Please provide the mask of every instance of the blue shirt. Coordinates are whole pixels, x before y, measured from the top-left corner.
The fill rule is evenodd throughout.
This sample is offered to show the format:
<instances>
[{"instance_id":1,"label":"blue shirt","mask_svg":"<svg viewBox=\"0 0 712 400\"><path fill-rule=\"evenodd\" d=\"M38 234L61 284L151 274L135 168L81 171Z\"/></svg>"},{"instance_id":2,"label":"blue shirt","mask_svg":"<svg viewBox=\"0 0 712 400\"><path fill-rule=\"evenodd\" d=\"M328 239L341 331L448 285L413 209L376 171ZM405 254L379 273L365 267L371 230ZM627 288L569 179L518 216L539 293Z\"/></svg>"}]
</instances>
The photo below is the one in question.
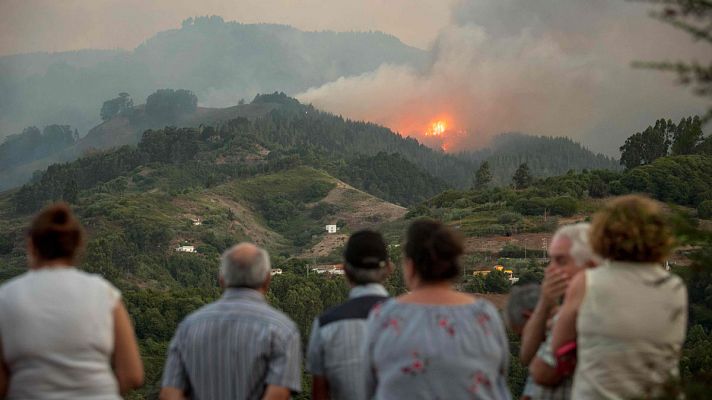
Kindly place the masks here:
<instances>
[{"instance_id":1,"label":"blue shirt","mask_svg":"<svg viewBox=\"0 0 712 400\"><path fill-rule=\"evenodd\" d=\"M387 299L388 293L382 285L376 283L357 286L351 289L348 301L327 311L315 320L312 328L307 355L307 368L310 373L325 377L329 383L330 395L333 400L352 400L363 399L365 394L362 382L365 369L363 362L363 350L364 334L368 313L374 305Z\"/></svg>"},{"instance_id":2,"label":"blue shirt","mask_svg":"<svg viewBox=\"0 0 712 400\"><path fill-rule=\"evenodd\" d=\"M269 384L288 388L294 392L301 391L301 360L300 337L296 325L287 316L268 305L260 291L244 288L229 288L218 301L207 305L186 317L179 326L169 346L162 386L182 389L188 393L191 399L260 399Z\"/></svg>"}]
</instances>

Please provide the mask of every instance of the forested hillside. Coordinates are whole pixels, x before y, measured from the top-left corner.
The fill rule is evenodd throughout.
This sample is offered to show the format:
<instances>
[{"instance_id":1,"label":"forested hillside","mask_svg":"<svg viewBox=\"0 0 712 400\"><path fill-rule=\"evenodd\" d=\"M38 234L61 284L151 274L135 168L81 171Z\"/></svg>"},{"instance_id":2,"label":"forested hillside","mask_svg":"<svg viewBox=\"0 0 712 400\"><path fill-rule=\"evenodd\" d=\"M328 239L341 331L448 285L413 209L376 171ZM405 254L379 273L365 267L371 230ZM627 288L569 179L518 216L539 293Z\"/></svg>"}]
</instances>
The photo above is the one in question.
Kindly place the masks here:
<instances>
[{"instance_id":1,"label":"forested hillside","mask_svg":"<svg viewBox=\"0 0 712 400\"><path fill-rule=\"evenodd\" d=\"M532 136L516 133L509 133L496 136L488 148L475 152L461 154L463 158L477 162L487 161L492 171L494 185L509 185L515 171L522 163L526 163L534 175L538 177L545 177L566 174L569 170L598 169L618 170L622 168L616 160L601 154L596 154L569 138L565 137Z\"/></svg>"}]
</instances>

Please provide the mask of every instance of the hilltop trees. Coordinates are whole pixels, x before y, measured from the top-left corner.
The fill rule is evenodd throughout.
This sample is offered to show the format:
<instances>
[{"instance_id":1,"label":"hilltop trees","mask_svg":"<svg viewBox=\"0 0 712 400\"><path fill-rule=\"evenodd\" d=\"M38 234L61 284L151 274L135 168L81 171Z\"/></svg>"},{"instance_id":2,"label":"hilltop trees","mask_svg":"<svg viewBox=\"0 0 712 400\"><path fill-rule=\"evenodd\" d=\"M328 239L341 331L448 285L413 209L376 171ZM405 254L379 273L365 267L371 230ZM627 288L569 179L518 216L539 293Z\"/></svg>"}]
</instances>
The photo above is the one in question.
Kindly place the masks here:
<instances>
[{"instance_id":1,"label":"hilltop trees","mask_svg":"<svg viewBox=\"0 0 712 400\"><path fill-rule=\"evenodd\" d=\"M194 112L197 107L197 96L189 90L181 89L176 90L170 89L160 89L147 97L145 110L148 115L156 119L174 121L177 117Z\"/></svg>"},{"instance_id":2,"label":"hilltop trees","mask_svg":"<svg viewBox=\"0 0 712 400\"><path fill-rule=\"evenodd\" d=\"M78 132L67 125L61 125L53 124L47 126L41 131L36 127L32 126L24 129L22 133L8 136L0 146L0 168L9 168L36 160L63 149L75 143L78 138Z\"/></svg>"},{"instance_id":3,"label":"hilltop trees","mask_svg":"<svg viewBox=\"0 0 712 400\"><path fill-rule=\"evenodd\" d=\"M116 98L105 101L102 106L100 113L101 119L105 121L132 108L133 108L133 101L129 94L125 92L121 92Z\"/></svg>"},{"instance_id":4,"label":"hilltop trees","mask_svg":"<svg viewBox=\"0 0 712 400\"><path fill-rule=\"evenodd\" d=\"M681 118L677 125L670 120L660 119L656 121L654 125L647 128L642 132L636 133L627 138L624 145L620 147L621 155L620 163L629 169L642 165L650 164L657 159L669 155L686 155L706 152L707 145L702 130L702 122L698 116Z\"/></svg>"},{"instance_id":5,"label":"hilltop trees","mask_svg":"<svg viewBox=\"0 0 712 400\"><path fill-rule=\"evenodd\" d=\"M527 163L522 163L515 172L512 178L513 184L516 189L525 189L529 187L533 182L533 178L530 173Z\"/></svg>"},{"instance_id":6,"label":"hilltop trees","mask_svg":"<svg viewBox=\"0 0 712 400\"><path fill-rule=\"evenodd\" d=\"M493 177L492 174L489 163L488 161L484 161L480 166L476 172L474 182L473 188L480 189L484 188L491 182Z\"/></svg>"}]
</instances>

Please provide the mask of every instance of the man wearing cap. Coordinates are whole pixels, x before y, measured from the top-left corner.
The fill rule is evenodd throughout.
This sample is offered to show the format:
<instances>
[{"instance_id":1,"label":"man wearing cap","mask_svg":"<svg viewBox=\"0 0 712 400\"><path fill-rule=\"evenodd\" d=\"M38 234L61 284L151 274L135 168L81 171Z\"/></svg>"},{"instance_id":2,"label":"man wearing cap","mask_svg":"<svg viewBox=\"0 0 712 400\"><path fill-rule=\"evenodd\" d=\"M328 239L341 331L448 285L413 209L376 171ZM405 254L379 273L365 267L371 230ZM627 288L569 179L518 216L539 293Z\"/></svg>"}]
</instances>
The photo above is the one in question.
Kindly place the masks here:
<instances>
[{"instance_id":1,"label":"man wearing cap","mask_svg":"<svg viewBox=\"0 0 712 400\"><path fill-rule=\"evenodd\" d=\"M349 300L328 310L314 320L307 352L307 370L313 375L312 396L313 400L324 400L329 399L342 400L361 399L366 397L361 384L365 369L361 352L366 320L373 306L387 299L388 293L381 283L385 280L392 268L389 262L385 242L380 234L369 230L355 232L348 240L344 254L344 267L345 275L350 285Z\"/></svg>"}]
</instances>

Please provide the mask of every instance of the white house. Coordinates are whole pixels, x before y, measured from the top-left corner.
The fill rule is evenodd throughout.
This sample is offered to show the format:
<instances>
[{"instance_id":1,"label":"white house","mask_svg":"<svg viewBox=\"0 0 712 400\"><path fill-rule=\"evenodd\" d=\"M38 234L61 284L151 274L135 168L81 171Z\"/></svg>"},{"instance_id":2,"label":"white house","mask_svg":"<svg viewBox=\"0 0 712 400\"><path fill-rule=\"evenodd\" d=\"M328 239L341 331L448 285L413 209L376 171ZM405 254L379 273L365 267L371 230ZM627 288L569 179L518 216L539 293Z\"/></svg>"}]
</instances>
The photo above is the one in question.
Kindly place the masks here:
<instances>
[{"instance_id":1,"label":"white house","mask_svg":"<svg viewBox=\"0 0 712 400\"><path fill-rule=\"evenodd\" d=\"M282 275L283 273L282 269L276 268L278 269L271 269L270 274L271 276L278 275Z\"/></svg>"},{"instance_id":2,"label":"white house","mask_svg":"<svg viewBox=\"0 0 712 400\"><path fill-rule=\"evenodd\" d=\"M337 225L331 224L330 225L326 225L325 230L326 228L327 233L336 233L337 229Z\"/></svg>"},{"instance_id":3,"label":"white house","mask_svg":"<svg viewBox=\"0 0 712 400\"><path fill-rule=\"evenodd\" d=\"M191 218L192 222L192 223L194 226L198 226L202 225L202 220L201 222L200 218Z\"/></svg>"},{"instance_id":4,"label":"white house","mask_svg":"<svg viewBox=\"0 0 712 400\"><path fill-rule=\"evenodd\" d=\"M316 266L310 270L318 274L340 275L344 275L343 265L339 264L335 265L322 265Z\"/></svg>"},{"instance_id":5,"label":"white house","mask_svg":"<svg viewBox=\"0 0 712 400\"><path fill-rule=\"evenodd\" d=\"M174 249L178 252L196 253L195 247L191 245L182 245Z\"/></svg>"}]
</instances>

